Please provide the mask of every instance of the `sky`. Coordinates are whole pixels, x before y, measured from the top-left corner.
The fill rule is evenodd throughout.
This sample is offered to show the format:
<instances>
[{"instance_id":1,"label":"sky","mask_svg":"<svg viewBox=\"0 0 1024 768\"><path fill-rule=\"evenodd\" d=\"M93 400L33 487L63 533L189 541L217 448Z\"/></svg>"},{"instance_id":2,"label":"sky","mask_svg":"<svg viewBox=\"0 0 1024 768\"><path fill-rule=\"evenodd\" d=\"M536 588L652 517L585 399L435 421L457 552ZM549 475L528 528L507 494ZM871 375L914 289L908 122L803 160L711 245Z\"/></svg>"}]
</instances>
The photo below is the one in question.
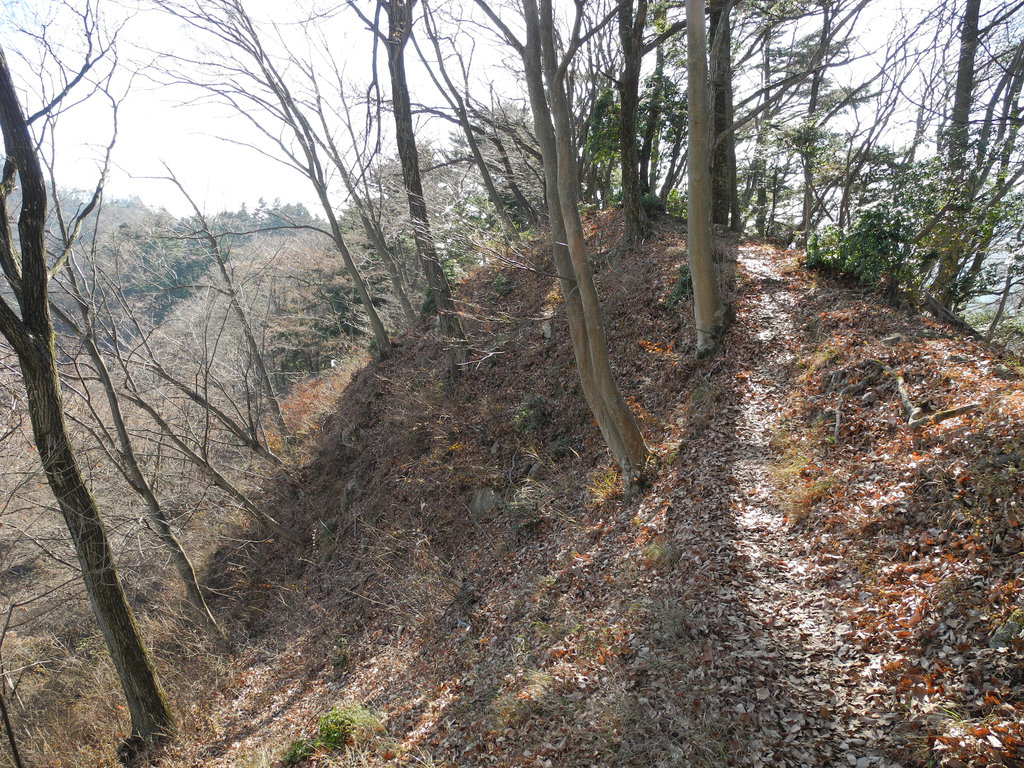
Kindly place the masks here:
<instances>
[{"instance_id":1,"label":"sky","mask_svg":"<svg viewBox=\"0 0 1024 768\"><path fill-rule=\"evenodd\" d=\"M123 22L119 48L120 62L113 89L125 95L118 109L118 135L105 192L111 198L138 197L153 208L163 207L177 215L189 212L189 205L174 185L163 179L170 169L205 211L235 210L242 204L254 209L259 200L303 203L313 211L320 205L308 181L301 174L239 143L251 143L273 150L246 121L220 107L210 106L199 91L159 85L145 73L145 62L167 63L161 52L189 53L194 35L183 23L134 0L104 0L102 8L110 26ZM112 131L110 104L95 97L69 111L61 120L57 144L57 182L64 187L90 189L96 185L99 167ZM30 28L39 16L54 18L59 5L50 0L0 0L0 45L32 53L32 41L13 28L18 23ZM349 67L365 79L371 55L370 33L348 12L344 22L330 26L330 40L337 50L344 51ZM273 19L288 34L288 19L282 17L286 6L275 0L248 0L246 7L255 19ZM39 104L39 67L11 58L13 68L20 68L26 105ZM508 54L479 34L475 55L484 65L476 68L477 74L497 72L496 62ZM410 45L407 56L414 99L437 100L427 77L417 71L416 54ZM80 27L66 21L51 26L50 36L73 52L67 60L77 61L73 53L81 38ZM419 139L444 137L451 126L434 124L419 131ZM887 5L876 3L873 8L884 14ZM886 26L869 24L877 30Z\"/></svg>"},{"instance_id":2,"label":"sky","mask_svg":"<svg viewBox=\"0 0 1024 768\"><path fill-rule=\"evenodd\" d=\"M170 169L204 211L236 210L242 204L254 209L260 199L320 206L308 180L297 171L239 143L250 143L272 153L270 143L245 121L222 106L211 105L200 90L159 84L144 66L149 62L166 65L169 60L160 52L169 51L184 55L191 51L193 34L179 21L152 10L141 10L107 1L102 7L109 28L123 23L118 38L119 62L112 89L119 97L116 141L104 193L110 198L139 198L152 208L165 208L178 216L192 210L176 187L165 179ZM56 174L59 186L82 189L94 189L113 128L112 111L108 100L95 96L69 110L59 121L56 136ZM38 27L38 16L53 13L51 0L0 0L0 46L15 53L8 58L22 89L23 108L30 113L42 103L39 70L33 41L14 26ZM369 60L370 38L367 30L355 28L335 33L334 37L355 60ZM51 27L51 38L66 45L68 62L79 63L80 26L65 20ZM256 0L246 4L254 18L271 8L278 19L281 15L281 4L267 0Z\"/></svg>"}]
</instances>

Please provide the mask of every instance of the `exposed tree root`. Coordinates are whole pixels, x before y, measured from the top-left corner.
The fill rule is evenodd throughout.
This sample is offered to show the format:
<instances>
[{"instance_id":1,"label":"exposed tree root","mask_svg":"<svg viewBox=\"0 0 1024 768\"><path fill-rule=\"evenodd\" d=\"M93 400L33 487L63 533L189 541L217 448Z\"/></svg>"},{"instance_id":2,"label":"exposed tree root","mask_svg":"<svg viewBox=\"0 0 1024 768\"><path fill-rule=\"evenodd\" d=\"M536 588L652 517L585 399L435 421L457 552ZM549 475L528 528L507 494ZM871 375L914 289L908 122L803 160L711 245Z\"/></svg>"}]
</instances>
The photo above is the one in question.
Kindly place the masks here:
<instances>
[{"instance_id":1,"label":"exposed tree root","mask_svg":"<svg viewBox=\"0 0 1024 768\"><path fill-rule=\"evenodd\" d=\"M902 375L884 362L872 358L870 362L877 365L888 375L892 377L902 405L908 428L916 429L929 424L935 424L981 409L981 403L972 403L932 413L926 413L922 407L915 405L911 399Z\"/></svg>"}]
</instances>

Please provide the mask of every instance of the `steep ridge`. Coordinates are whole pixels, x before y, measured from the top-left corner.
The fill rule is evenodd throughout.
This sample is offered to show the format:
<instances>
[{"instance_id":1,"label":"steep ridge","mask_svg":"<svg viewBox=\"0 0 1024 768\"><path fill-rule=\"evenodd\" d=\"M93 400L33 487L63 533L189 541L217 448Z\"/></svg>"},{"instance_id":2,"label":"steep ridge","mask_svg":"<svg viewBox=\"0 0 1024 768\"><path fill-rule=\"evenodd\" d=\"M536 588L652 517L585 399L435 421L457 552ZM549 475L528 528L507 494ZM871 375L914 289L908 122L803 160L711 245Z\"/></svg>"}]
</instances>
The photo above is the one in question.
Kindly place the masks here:
<instances>
[{"instance_id":1,"label":"steep ridge","mask_svg":"<svg viewBox=\"0 0 1024 768\"><path fill-rule=\"evenodd\" d=\"M759 244L738 247L737 318L718 359L696 363L688 303L673 293L685 243L679 226L668 220L656 240L627 255L608 250L619 225L613 213L588 221L616 373L659 461L645 495L626 501L579 394L565 327L541 240L512 255L525 269L482 270L459 289L474 348L473 362L459 383L444 383L439 343L426 328L404 338L395 360L370 365L347 386L309 461L267 490L279 519L313 530L317 543L305 553L279 543L247 543L224 549L210 576L245 643L215 694L187 716L193 736L165 756L163 765L272 765L295 740L315 734L319 718L338 705L358 705L377 714L381 723L341 753L313 750L310 765L721 766L1018 765L1023 686L1019 640L991 649L988 640L1020 604L1022 546L1016 515L1021 495L1019 423L1024 397L1017 373L996 363L992 352L798 268L798 254ZM983 407L971 414L911 431L885 366L905 373L907 386L936 400L935 411L973 400ZM958 470L949 499L937 490L938 475Z\"/></svg>"}]
</instances>

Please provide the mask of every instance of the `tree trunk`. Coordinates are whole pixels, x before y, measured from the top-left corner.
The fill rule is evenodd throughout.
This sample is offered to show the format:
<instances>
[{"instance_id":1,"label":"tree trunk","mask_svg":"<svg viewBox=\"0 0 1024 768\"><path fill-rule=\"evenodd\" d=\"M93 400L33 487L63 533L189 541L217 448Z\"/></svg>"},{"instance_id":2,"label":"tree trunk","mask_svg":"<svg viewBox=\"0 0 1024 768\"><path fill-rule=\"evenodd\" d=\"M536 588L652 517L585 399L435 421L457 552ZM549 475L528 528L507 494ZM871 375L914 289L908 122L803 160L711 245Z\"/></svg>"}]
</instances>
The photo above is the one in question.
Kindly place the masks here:
<instances>
[{"instance_id":1,"label":"tree trunk","mask_svg":"<svg viewBox=\"0 0 1024 768\"><path fill-rule=\"evenodd\" d=\"M813 139L811 133L814 126L814 117L817 110L820 90L825 76L825 69L819 66L814 70L811 79L805 128L807 132L806 142L800 151L803 175L801 238L801 245L806 247L812 226L814 201L812 160L814 153ZM832 34L833 11L828 4L823 4L823 21L818 50L823 57L828 49L828 43Z\"/></svg>"},{"instance_id":2,"label":"tree trunk","mask_svg":"<svg viewBox=\"0 0 1024 768\"><path fill-rule=\"evenodd\" d=\"M713 255L714 239L712 220L712 193L710 168L712 147L712 117L709 106L706 35L704 22L705 0L686 0L689 110L689 181L687 242L694 293L694 308L697 338L696 353L699 358L713 356L717 349L724 322L724 309L719 291Z\"/></svg>"},{"instance_id":3,"label":"tree trunk","mask_svg":"<svg viewBox=\"0 0 1024 768\"><path fill-rule=\"evenodd\" d=\"M436 62L438 70L444 82L444 86L434 77L434 82L455 113L490 201L503 227L509 232L513 232L517 229L498 191L477 140L474 129L470 122L466 101L450 77L444 64L444 57L441 48L438 34L424 2L425 13L424 20L426 28L436 54ZM426 60L421 53L421 57L426 67Z\"/></svg>"},{"instance_id":4,"label":"tree trunk","mask_svg":"<svg viewBox=\"0 0 1024 768\"><path fill-rule=\"evenodd\" d=\"M457 378L468 357L468 344L459 313L453 300L450 285L440 264L430 230L427 208L423 194L417 147L415 139L410 100L404 64L404 52L411 30L413 0L391 0L383 5L390 21L387 46L397 144L406 188L415 241L422 266L440 322L441 333L448 339L448 358L450 375Z\"/></svg>"},{"instance_id":5,"label":"tree trunk","mask_svg":"<svg viewBox=\"0 0 1024 768\"><path fill-rule=\"evenodd\" d=\"M968 183L968 152L970 140L969 121L974 98L976 52L979 44L979 17L981 0L966 0L962 27L953 107L950 116L950 125L944 137L948 192L952 199L948 209L952 217L951 226L961 230L969 225L964 219L973 202ZM959 231L957 236L945 243L940 251L938 270L930 289L949 307L955 302L957 276L967 256L965 252L969 237Z\"/></svg>"},{"instance_id":6,"label":"tree trunk","mask_svg":"<svg viewBox=\"0 0 1024 768\"><path fill-rule=\"evenodd\" d=\"M138 462L132 441L120 407L120 403L104 359L95 340L88 306L83 300L80 305L83 318L82 327L78 329L78 335L83 342L104 392L117 437L124 473L134 491L143 498L160 542L168 552L183 584L187 598L200 622L206 630L225 650L230 648L230 642L208 607L192 563L174 532L166 515Z\"/></svg>"},{"instance_id":7,"label":"tree trunk","mask_svg":"<svg viewBox=\"0 0 1024 768\"><path fill-rule=\"evenodd\" d=\"M522 191L515 179L515 173L507 149L495 130L488 137L498 153L498 157L504 171L506 181L519 209L526 217L525 222L528 226L538 223L539 217L536 209Z\"/></svg>"},{"instance_id":8,"label":"tree trunk","mask_svg":"<svg viewBox=\"0 0 1024 768\"><path fill-rule=\"evenodd\" d=\"M624 226L623 244L627 249L651 236L650 220L643 205L637 130L637 115L639 108L639 83L643 53L643 33L646 22L647 0L638 0L635 18L632 0L626 0L618 6L618 25L623 57L623 69L617 84L620 102L619 139Z\"/></svg>"},{"instance_id":9,"label":"tree trunk","mask_svg":"<svg viewBox=\"0 0 1024 768\"><path fill-rule=\"evenodd\" d=\"M44 178L8 68L5 54L0 50L0 120L8 162L14 164L21 179L22 204L19 222L21 275L9 274L5 260L4 270L22 310L20 319L0 296L0 330L17 353L26 389L34 438L46 476L72 538L90 603L125 695L131 719L132 736L149 744L171 736L175 724L162 688L122 588L96 502L87 488L70 444L53 351L53 329L47 299L48 272L45 247L47 208ZM15 248L12 241L0 244L12 254Z\"/></svg>"},{"instance_id":10,"label":"tree trunk","mask_svg":"<svg viewBox=\"0 0 1024 768\"><path fill-rule=\"evenodd\" d=\"M740 221L735 144L735 135L731 128L733 121L732 67L731 60L731 0L718 0L712 4L710 14L710 37L712 45L710 61L710 75L714 126L713 130L714 146L712 157L712 180L713 196L712 209L713 223L739 231Z\"/></svg>"},{"instance_id":11,"label":"tree trunk","mask_svg":"<svg viewBox=\"0 0 1024 768\"><path fill-rule=\"evenodd\" d=\"M286 434L286 427L280 401L266 366L263 351L257 341L246 310L242 305L219 241L208 228L205 219L197 209L197 219L203 226L202 235L217 264L228 298L229 305L239 324L248 349L250 358L255 368L260 385L263 389L273 417L275 426L281 431L282 435ZM261 408L257 407L252 426L254 433L252 438L258 442L258 433L264 431L259 425Z\"/></svg>"},{"instance_id":12,"label":"tree trunk","mask_svg":"<svg viewBox=\"0 0 1024 768\"><path fill-rule=\"evenodd\" d=\"M528 42L522 51L535 127L544 162L546 191L551 219L553 251L567 313L574 352L584 394L604 437L621 469L626 490L631 493L642 472L648 451L635 419L619 390L611 370L596 291L586 254L582 228L576 204L579 178L571 138L571 123L567 100L555 53L551 1L541 0L540 10L535 0L523 0Z\"/></svg>"},{"instance_id":13,"label":"tree trunk","mask_svg":"<svg viewBox=\"0 0 1024 768\"><path fill-rule=\"evenodd\" d=\"M653 76L654 80L654 91L648 110L643 138L639 156L639 170L641 182L641 192L645 194L653 192L657 181L658 159L657 147L660 133L664 95L664 70L665 56L663 46L659 45L656 50L656 62Z\"/></svg>"}]
</instances>

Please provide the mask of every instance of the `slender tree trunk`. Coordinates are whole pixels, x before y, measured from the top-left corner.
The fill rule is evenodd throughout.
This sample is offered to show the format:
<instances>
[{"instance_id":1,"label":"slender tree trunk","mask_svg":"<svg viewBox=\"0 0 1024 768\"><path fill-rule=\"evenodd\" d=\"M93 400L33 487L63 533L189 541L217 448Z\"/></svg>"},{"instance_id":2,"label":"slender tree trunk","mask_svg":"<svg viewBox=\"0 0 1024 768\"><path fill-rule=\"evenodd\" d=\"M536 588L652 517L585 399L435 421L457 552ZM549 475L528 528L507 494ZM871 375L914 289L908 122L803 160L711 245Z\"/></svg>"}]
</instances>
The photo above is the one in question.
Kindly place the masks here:
<instances>
[{"instance_id":1,"label":"slender tree trunk","mask_svg":"<svg viewBox=\"0 0 1024 768\"><path fill-rule=\"evenodd\" d=\"M948 207L952 227L959 231L940 250L939 267L931 288L948 307L955 302L956 278L967 255L965 251L970 238L963 230L970 226L965 217L973 204L968 183L968 152L970 140L969 120L974 99L976 54L979 43L979 20L981 0L966 0L960 36L960 48L950 125L944 137L949 193L952 199Z\"/></svg>"},{"instance_id":2,"label":"slender tree trunk","mask_svg":"<svg viewBox=\"0 0 1024 768\"><path fill-rule=\"evenodd\" d=\"M802 217L800 241L802 246L806 247L813 221L814 201L813 178L813 159L815 149L810 131L815 126L814 119L817 111L820 90L824 79L824 69L820 66L815 69L811 77L805 129L809 132L805 143L800 152L803 173L802 210ZM818 51L824 57L832 32L833 10L826 2L823 6L823 20Z\"/></svg>"},{"instance_id":3,"label":"slender tree trunk","mask_svg":"<svg viewBox=\"0 0 1024 768\"><path fill-rule=\"evenodd\" d=\"M737 169L734 132L730 129L733 123L733 108L731 46L731 23L730 19L732 0L717 0L711 6L709 35L712 43L710 73L714 125L713 129L714 145L712 156L712 175L713 197L712 207L713 223L739 231L740 227L740 215L737 185Z\"/></svg>"},{"instance_id":4,"label":"slender tree trunk","mask_svg":"<svg viewBox=\"0 0 1024 768\"><path fill-rule=\"evenodd\" d=\"M12 723L10 717L6 701L6 678L0 682L0 710L12 757L15 768L25 768L21 758L20 752ZM5 674L4 670L0 669L0 674Z\"/></svg>"},{"instance_id":5,"label":"slender tree trunk","mask_svg":"<svg viewBox=\"0 0 1024 768\"><path fill-rule=\"evenodd\" d=\"M72 537L90 602L126 696L134 734L149 742L169 736L175 726L167 702L124 594L97 506L83 479L68 438L55 363L52 354L52 336L45 339L33 338L19 353L22 374L29 397L30 416L35 440L47 479Z\"/></svg>"},{"instance_id":6,"label":"slender tree trunk","mask_svg":"<svg viewBox=\"0 0 1024 768\"><path fill-rule=\"evenodd\" d=\"M452 297L451 288L437 255L429 224L427 208L423 192L404 62L404 52L411 30L413 0L390 0L384 4L389 23L387 48L396 131L396 138L418 254L440 321L440 331L448 340L449 375L457 378L468 357L468 343L459 314Z\"/></svg>"},{"instance_id":7,"label":"slender tree trunk","mask_svg":"<svg viewBox=\"0 0 1024 768\"><path fill-rule=\"evenodd\" d=\"M714 260L714 238L712 222L712 189L710 168L712 147L712 117L709 104L706 36L704 19L705 0L686 0L689 110L689 137L688 251L694 292L694 307L697 339L696 352L698 358L712 356L716 352L723 327L724 309L719 291Z\"/></svg>"},{"instance_id":8,"label":"slender tree trunk","mask_svg":"<svg viewBox=\"0 0 1024 768\"><path fill-rule=\"evenodd\" d=\"M203 234L218 266L228 299L229 305L242 331L250 357L256 370L257 376L271 410L275 426L285 435L286 427L279 397L271 379L265 361L263 351L257 341L246 310L242 305L233 279L230 274L220 243L207 229ZM260 420L258 415L262 409L257 407L257 416L253 421L253 427L256 431ZM253 434L253 439L257 439L257 435Z\"/></svg>"},{"instance_id":9,"label":"slender tree trunk","mask_svg":"<svg viewBox=\"0 0 1024 768\"><path fill-rule=\"evenodd\" d=\"M1000 295L1000 300L997 309L985 334L985 340L990 343L993 339L996 331L1004 313L1007 302L1013 286L1013 276L1011 264L1007 264L1007 273L1003 288Z\"/></svg>"},{"instance_id":10,"label":"slender tree trunk","mask_svg":"<svg viewBox=\"0 0 1024 768\"><path fill-rule=\"evenodd\" d=\"M226 649L230 648L230 641L215 619L207 604L191 561L174 532L149 482L140 467L108 368L96 342L89 309L83 300L80 304L83 321L81 327L69 323L77 332L85 347L103 389L118 440L120 456L125 474L133 490L141 496L146 504L149 518L155 527L158 538L169 554L183 584L187 598L203 627Z\"/></svg>"},{"instance_id":11,"label":"slender tree trunk","mask_svg":"<svg viewBox=\"0 0 1024 768\"><path fill-rule=\"evenodd\" d=\"M130 401L145 411L179 452L192 463L195 467L208 476L215 485L232 498L246 511L272 532L294 543L304 546L310 545L310 537L280 523L256 505L232 483L212 466L208 460L189 447L155 408L138 393L124 395Z\"/></svg>"},{"instance_id":12,"label":"slender tree trunk","mask_svg":"<svg viewBox=\"0 0 1024 768\"><path fill-rule=\"evenodd\" d=\"M342 233L341 228L327 194L326 186L317 185L318 190L323 208L327 216L335 246L342 257L347 270L352 278L365 311L370 320L375 339L377 343L377 353L380 359L384 360L390 358L393 353L393 347L388 332L375 308L372 303L372 299Z\"/></svg>"},{"instance_id":13,"label":"slender tree trunk","mask_svg":"<svg viewBox=\"0 0 1024 768\"><path fill-rule=\"evenodd\" d=\"M623 67L617 86L620 102L619 139L624 226L623 245L628 249L651 235L651 223L642 203L642 189L638 148L637 114L639 110L639 84L643 53L643 33L646 22L647 0L637 0L637 9L634 17L632 0L625 0L618 6L618 25L623 57Z\"/></svg>"},{"instance_id":14,"label":"slender tree trunk","mask_svg":"<svg viewBox=\"0 0 1024 768\"><path fill-rule=\"evenodd\" d=\"M371 218L374 214L371 205L361 193L332 135L322 109L319 113L323 125L325 138L324 143L329 156L342 179L346 189L354 204L364 232L387 270L392 286L409 326L415 324L417 316L408 297L398 264L386 244L384 235L377 221ZM392 355L392 346L388 335L375 310L371 305L369 315L379 350L382 342L380 332L383 331L383 339L386 343L385 353L380 355L381 359L386 359ZM332 208L329 212L332 236L340 252L351 258ZM327 198L326 189L320 199L322 204ZM365 301L372 301L367 291Z\"/></svg>"},{"instance_id":15,"label":"slender tree trunk","mask_svg":"<svg viewBox=\"0 0 1024 768\"><path fill-rule=\"evenodd\" d=\"M606 441L620 466L627 491L631 491L643 470L648 451L635 419L619 390L611 370L596 291L586 254L582 228L576 204L579 180L571 134L571 121L563 82L559 73L554 43L551 1L542 0L539 10L535 0L523 0L528 42L522 52L536 131L542 151L552 228L553 249L570 326L570 332L584 394Z\"/></svg>"},{"instance_id":16,"label":"slender tree trunk","mask_svg":"<svg viewBox=\"0 0 1024 768\"><path fill-rule=\"evenodd\" d=\"M444 56L442 52L438 35L429 12L425 12L424 19L426 28L436 54L436 62L437 68L444 82L444 86L434 77L434 82L455 113L489 199L502 225L511 233L517 229L498 191L477 140L474 129L470 122L465 99L450 77L444 64ZM421 55L425 65L427 60Z\"/></svg>"},{"instance_id":17,"label":"slender tree trunk","mask_svg":"<svg viewBox=\"0 0 1024 768\"><path fill-rule=\"evenodd\" d=\"M639 156L639 170L641 182L641 192L645 194L651 193L655 187L657 179L657 147L661 126L664 97L664 69L665 57L663 46L659 45L656 50L656 63L653 75L654 81L654 91L647 113L644 133Z\"/></svg>"},{"instance_id":18,"label":"slender tree trunk","mask_svg":"<svg viewBox=\"0 0 1024 768\"><path fill-rule=\"evenodd\" d=\"M674 189L681 175L683 167L686 161L686 151L683 146L687 135L680 127L672 146L668 169L659 192L659 196L662 201L667 201L669 193Z\"/></svg>"},{"instance_id":19,"label":"slender tree trunk","mask_svg":"<svg viewBox=\"0 0 1024 768\"><path fill-rule=\"evenodd\" d=\"M46 477L72 538L89 600L127 700L134 740L151 743L167 738L174 731L174 719L122 587L96 502L87 488L70 444L54 357L53 328L48 308L46 246L47 199L43 174L10 75L5 54L0 50L0 121L8 163L12 163L21 179L22 203L19 223L20 275L11 274L7 267L14 262L5 259L4 274L15 284L20 318L0 296L0 330L17 353L26 389L34 438ZM0 243L10 254L15 251L13 242Z\"/></svg>"},{"instance_id":20,"label":"slender tree trunk","mask_svg":"<svg viewBox=\"0 0 1024 768\"><path fill-rule=\"evenodd\" d=\"M506 147L495 131L488 137L498 153L498 157L504 171L506 181L519 209L526 215L526 223L530 225L538 223L539 217L538 212L532 203L528 200L515 179L515 173Z\"/></svg>"}]
</instances>

